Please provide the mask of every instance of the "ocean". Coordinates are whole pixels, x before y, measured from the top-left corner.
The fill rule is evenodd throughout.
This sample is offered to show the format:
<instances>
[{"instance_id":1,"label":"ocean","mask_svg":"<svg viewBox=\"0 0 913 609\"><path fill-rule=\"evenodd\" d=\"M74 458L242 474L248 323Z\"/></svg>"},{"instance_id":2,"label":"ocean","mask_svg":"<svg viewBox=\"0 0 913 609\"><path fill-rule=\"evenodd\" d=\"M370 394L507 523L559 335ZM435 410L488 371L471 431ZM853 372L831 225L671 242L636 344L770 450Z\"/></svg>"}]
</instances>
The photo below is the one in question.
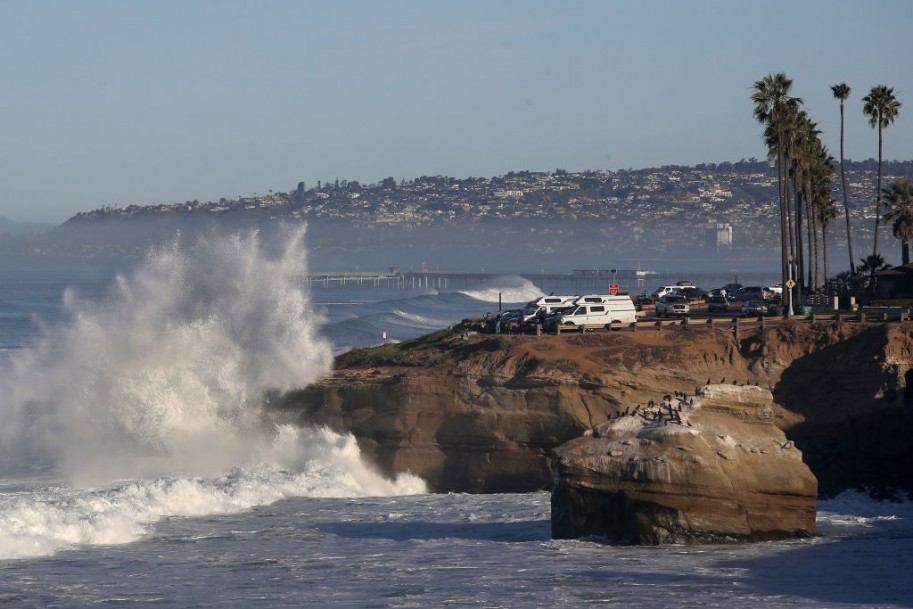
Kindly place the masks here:
<instances>
[{"instance_id":1,"label":"ocean","mask_svg":"<svg viewBox=\"0 0 913 609\"><path fill-rule=\"evenodd\" d=\"M421 479L408 475L385 480L362 462L353 437L273 422L257 409L267 390L297 388L329 372L333 356L350 348L409 339L497 309L499 297L506 307L564 288L508 275L447 288L404 289L352 283L307 286L307 237L301 231L268 246L249 234L161 245L140 262L33 258L0 259L0 604L4 607L507 607L606 606L631 607L913 607L913 503L880 503L853 492L819 503L819 537L807 540L727 546L615 547L593 540L551 541L548 493L488 495L428 494Z\"/></svg>"}]
</instances>

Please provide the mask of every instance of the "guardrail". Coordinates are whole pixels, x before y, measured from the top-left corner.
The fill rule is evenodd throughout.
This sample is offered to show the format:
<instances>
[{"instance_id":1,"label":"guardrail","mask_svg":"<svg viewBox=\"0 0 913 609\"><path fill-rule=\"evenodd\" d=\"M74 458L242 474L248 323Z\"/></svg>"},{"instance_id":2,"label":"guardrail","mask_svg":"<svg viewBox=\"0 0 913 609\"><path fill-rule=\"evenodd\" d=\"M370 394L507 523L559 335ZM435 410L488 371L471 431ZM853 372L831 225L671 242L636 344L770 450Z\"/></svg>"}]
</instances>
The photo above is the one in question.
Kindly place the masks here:
<instances>
[{"instance_id":1,"label":"guardrail","mask_svg":"<svg viewBox=\"0 0 913 609\"><path fill-rule=\"evenodd\" d=\"M907 309L892 309L883 311L870 311L848 312L838 311L831 313L813 313L807 316L797 315L790 317L779 316L725 317L698 318L686 317L675 319L658 319L640 320L629 323L621 323L615 322L603 325L558 326L555 333L602 331L647 331L652 330L661 331L665 328L676 327L690 327L727 328L735 330L736 335L741 327L759 327L763 329L768 326L774 326L795 323L841 322L864 323L877 323L910 321L911 315Z\"/></svg>"}]
</instances>

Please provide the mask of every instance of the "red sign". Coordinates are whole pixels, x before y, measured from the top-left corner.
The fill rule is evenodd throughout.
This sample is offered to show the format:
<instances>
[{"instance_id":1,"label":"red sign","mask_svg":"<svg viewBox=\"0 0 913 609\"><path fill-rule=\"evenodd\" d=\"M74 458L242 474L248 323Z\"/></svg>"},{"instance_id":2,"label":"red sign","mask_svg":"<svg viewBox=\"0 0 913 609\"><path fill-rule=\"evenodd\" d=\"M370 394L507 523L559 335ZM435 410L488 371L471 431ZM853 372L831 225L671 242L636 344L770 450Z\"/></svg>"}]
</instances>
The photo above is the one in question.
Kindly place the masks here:
<instances>
[{"instance_id":1,"label":"red sign","mask_svg":"<svg viewBox=\"0 0 913 609\"><path fill-rule=\"evenodd\" d=\"M617 295L619 292L619 284L609 284L609 295Z\"/></svg>"}]
</instances>

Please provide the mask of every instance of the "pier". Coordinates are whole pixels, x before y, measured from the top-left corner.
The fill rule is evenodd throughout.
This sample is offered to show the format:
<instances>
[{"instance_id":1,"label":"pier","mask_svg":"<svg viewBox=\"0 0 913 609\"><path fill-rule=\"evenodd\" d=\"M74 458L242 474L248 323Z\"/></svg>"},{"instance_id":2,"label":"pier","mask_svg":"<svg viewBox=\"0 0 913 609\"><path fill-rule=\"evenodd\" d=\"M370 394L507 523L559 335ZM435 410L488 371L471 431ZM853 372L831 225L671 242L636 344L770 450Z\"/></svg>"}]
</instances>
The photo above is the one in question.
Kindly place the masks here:
<instances>
[{"instance_id":1,"label":"pier","mask_svg":"<svg viewBox=\"0 0 913 609\"><path fill-rule=\"evenodd\" d=\"M696 271L692 272L646 271L626 269L601 269L575 270L564 272L502 272L496 273L482 272L454 272L424 269L416 271L391 268L386 271L359 271L313 272L306 275L307 286L314 288L348 286L372 286L390 289L411 290L441 289L456 291L491 287L504 277L517 277L525 279L536 285L544 293L608 293L610 284L618 284L620 292L635 295L639 295L660 285L671 284L683 279L692 280L697 286L709 281L708 287L733 280L762 283L769 280L768 274L756 272L716 272Z\"/></svg>"},{"instance_id":2,"label":"pier","mask_svg":"<svg viewBox=\"0 0 913 609\"><path fill-rule=\"evenodd\" d=\"M559 273L460 273L441 271L402 271L394 270L386 272L351 271L335 272L317 272L308 274L306 280L309 287L323 287L352 285L381 287L406 290L427 289L468 289L505 276L523 278L542 288L545 292L570 290L574 292L602 293L607 291L612 279L600 273L583 273L579 272ZM620 285L622 290L643 290L643 278L635 278L632 271L630 275L619 275L615 281Z\"/></svg>"}]
</instances>

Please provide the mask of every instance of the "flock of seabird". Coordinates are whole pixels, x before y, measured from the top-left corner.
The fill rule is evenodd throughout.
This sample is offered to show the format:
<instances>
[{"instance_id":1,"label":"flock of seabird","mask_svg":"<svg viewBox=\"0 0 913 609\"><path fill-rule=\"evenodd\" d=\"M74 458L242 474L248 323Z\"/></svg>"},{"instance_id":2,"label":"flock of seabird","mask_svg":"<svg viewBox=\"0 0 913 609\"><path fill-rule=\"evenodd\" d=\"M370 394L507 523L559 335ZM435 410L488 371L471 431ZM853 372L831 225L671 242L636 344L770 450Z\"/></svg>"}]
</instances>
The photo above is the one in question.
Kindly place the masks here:
<instances>
[{"instance_id":1,"label":"flock of seabird","mask_svg":"<svg viewBox=\"0 0 913 609\"><path fill-rule=\"evenodd\" d=\"M651 399L644 408L638 403L632 411L629 406L617 413L609 416L609 420L630 416L641 417L644 421L644 425L651 423L667 425L674 424L692 426L691 422L682 418L681 414L684 407L694 407L694 397L675 390L672 394L665 394L658 403ZM743 383L733 380L731 384L740 386L751 385L757 385L757 382L751 383ZM705 393L702 387L696 387L694 395L699 397ZM724 385L727 378L723 377L719 383ZM706 385L711 385L711 379L708 377Z\"/></svg>"},{"instance_id":2,"label":"flock of seabird","mask_svg":"<svg viewBox=\"0 0 913 609\"><path fill-rule=\"evenodd\" d=\"M691 426L691 422L682 419L681 413L685 407L692 407L694 403L694 398L687 395L683 392L674 391L674 399L672 394L664 395L658 403L651 399L645 406L637 404L632 411L629 406L608 418L609 420L630 416L642 418L645 425L651 423L667 425L674 424Z\"/></svg>"}]
</instances>

